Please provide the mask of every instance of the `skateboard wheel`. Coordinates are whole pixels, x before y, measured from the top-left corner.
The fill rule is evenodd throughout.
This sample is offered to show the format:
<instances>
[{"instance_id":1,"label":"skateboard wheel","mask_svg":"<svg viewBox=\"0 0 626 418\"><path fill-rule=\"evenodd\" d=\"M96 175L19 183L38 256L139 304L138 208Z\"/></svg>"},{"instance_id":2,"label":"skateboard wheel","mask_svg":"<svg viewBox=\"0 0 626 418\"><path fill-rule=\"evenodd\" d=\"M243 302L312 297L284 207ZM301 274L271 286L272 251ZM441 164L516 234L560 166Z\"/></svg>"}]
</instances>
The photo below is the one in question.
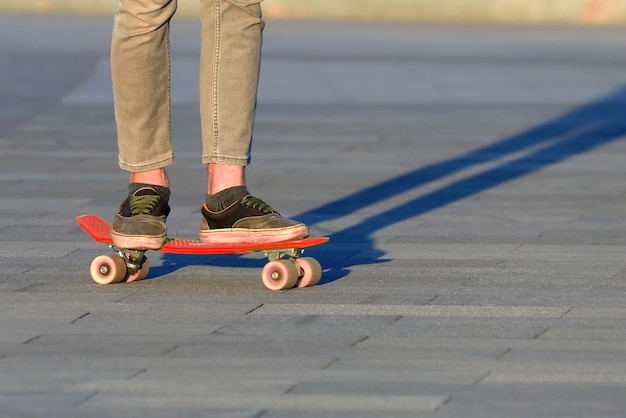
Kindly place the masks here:
<instances>
[{"instance_id":1,"label":"skateboard wheel","mask_svg":"<svg viewBox=\"0 0 626 418\"><path fill-rule=\"evenodd\" d=\"M96 283L104 285L116 283L123 281L127 273L126 263L124 259L116 255L102 255L95 258L91 263L90 272L92 278Z\"/></svg>"},{"instance_id":2,"label":"skateboard wheel","mask_svg":"<svg viewBox=\"0 0 626 418\"><path fill-rule=\"evenodd\" d=\"M262 281L267 288L271 290L280 290L292 288L295 286L298 280L298 270L294 262L287 260L281 260L272 261L266 264L262 272Z\"/></svg>"},{"instance_id":3,"label":"skateboard wheel","mask_svg":"<svg viewBox=\"0 0 626 418\"><path fill-rule=\"evenodd\" d=\"M142 263L141 269L135 273L128 276L126 280L128 282L138 281L142 280L147 276L149 272L150 266L149 262L147 258L144 258L143 262Z\"/></svg>"},{"instance_id":4,"label":"skateboard wheel","mask_svg":"<svg viewBox=\"0 0 626 418\"><path fill-rule=\"evenodd\" d=\"M303 274L297 284L297 288L302 288L311 286L315 286L320 280L322 276L322 268L320 264L316 259L309 257L304 257L300 258L296 258L296 262L302 271Z\"/></svg>"}]
</instances>

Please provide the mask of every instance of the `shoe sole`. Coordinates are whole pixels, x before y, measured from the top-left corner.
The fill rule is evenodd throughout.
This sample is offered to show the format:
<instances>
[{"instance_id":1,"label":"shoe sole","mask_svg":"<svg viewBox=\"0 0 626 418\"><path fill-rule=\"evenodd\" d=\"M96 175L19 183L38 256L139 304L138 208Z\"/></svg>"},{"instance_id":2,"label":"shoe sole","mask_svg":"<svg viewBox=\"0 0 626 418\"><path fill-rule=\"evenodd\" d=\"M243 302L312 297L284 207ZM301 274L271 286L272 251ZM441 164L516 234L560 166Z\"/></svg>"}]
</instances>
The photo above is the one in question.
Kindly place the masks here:
<instances>
[{"instance_id":1,"label":"shoe sole","mask_svg":"<svg viewBox=\"0 0 626 418\"><path fill-rule=\"evenodd\" d=\"M147 236L125 235L112 232L111 235L113 243L117 247L122 249L145 250L158 250L163 246L166 240L166 235L160 236Z\"/></svg>"},{"instance_id":2,"label":"shoe sole","mask_svg":"<svg viewBox=\"0 0 626 418\"><path fill-rule=\"evenodd\" d=\"M308 229L305 225L297 225L285 228L261 229L234 228L228 229L204 230L200 231L200 241L211 244L236 244L240 243L259 244L263 244L286 241L308 238L309 234Z\"/></svg>"}]
</instances>

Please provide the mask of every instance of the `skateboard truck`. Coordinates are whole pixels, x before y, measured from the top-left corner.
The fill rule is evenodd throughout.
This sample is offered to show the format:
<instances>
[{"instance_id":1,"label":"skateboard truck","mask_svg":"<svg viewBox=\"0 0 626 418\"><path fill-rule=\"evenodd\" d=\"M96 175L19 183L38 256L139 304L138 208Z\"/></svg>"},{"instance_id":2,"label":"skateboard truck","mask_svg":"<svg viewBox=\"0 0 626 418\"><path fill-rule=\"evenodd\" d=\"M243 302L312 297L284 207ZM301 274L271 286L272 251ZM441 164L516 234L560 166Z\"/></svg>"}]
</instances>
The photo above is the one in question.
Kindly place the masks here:
<instances>
[{"instance_id":1,"label":"skateboard truck","mask_svg":"<svg viewBox=\"0 0 626 418\"><path fill-rule=\"evenodd\" d=\"M268 251L264 252L265 256L267 257L268 261L274 261L282 259L286 257L293 259L299 258L304 251L304 249L284 249L277 251Z\"/></svg>"},{"instance_id":2,"label":"skateboard truck","mask_svg":"<svg viewBox=\"0 0 626 418\"><path fill-rule=\"evenodd\" d=\"M147 259L144 254L145 254L145 250L124 250L114 245L109 245L109 247L121 257L125 260L128 274L131 275L141 270L142 266Z\"/></svg>"}]
</instances>

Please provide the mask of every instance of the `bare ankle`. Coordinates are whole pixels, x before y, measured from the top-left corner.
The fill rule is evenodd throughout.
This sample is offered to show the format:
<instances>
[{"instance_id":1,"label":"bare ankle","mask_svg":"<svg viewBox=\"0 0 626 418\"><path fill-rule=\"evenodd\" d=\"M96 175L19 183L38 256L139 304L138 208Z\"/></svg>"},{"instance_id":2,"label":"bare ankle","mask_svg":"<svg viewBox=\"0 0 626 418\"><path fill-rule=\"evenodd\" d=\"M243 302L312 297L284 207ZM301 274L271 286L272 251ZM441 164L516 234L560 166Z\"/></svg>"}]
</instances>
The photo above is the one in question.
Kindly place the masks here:
<instances>
[{"instance_id":1,"label":"bare ankle","mask_svg":"<svg viewBox=\"0 0 626 418\"><path fill-rule=\"evenodd\" d=\"M207 172L208 170L207 193L210 194L214 194L226 189L236 186L245 186L245 167L243 166L224 164L208 164Z\"/></svg>"},{"instance_id":2,"label":"bare ankle","mask_svg":"<svg viewBox=\"0 0 626 418\"><path fill-rule=\"evenodd\" d=\"M161 169L157 169L141 172L130 172L130 183L140 183L156 185L170 188L170 183L167 174L163 168L159 168Z\"/></svg>"}]
</instances>

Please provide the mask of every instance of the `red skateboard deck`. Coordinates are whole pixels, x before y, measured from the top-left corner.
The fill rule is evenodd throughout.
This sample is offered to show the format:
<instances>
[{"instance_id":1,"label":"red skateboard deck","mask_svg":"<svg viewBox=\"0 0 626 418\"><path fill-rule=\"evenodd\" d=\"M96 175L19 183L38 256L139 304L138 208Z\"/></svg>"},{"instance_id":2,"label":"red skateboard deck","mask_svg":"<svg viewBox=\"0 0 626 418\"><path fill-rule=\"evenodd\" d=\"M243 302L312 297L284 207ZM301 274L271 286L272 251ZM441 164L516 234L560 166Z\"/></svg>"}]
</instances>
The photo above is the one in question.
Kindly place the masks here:
<instances>
[{"instance_id":1,"label":"red skateboard deck","mask_svg":"<svg viewBox=\"0 0 626 418\"><path fill-rule=\"evenodd\" d=\"M270 260L263 269L262 278L264 284L271 290L280 290L292 287L306 287L315 285L320 280L322 272L321 267L317 261L309 257L299 257L304 249L329 242L329 237L317 237L297 240L260 244L248 243L226 244L209 244L198 240L186 239L169 239L158 252L181 254L243 254L255 252L264 252ZM96 257L92 263L91 270L92 279L100 284L109 284L124 281L130 282L143 279L147 276L149 264L143 255L144 251L114 248L118 255L107 255ZM77 221L84 231L97 242L106 244L113 248L113 242L111 236L111 226L99 216L91 214L77 216ZM128 256L129 251L141 260L137 263L133 263L133 259Z\"/></svg>"}]
</instances>

